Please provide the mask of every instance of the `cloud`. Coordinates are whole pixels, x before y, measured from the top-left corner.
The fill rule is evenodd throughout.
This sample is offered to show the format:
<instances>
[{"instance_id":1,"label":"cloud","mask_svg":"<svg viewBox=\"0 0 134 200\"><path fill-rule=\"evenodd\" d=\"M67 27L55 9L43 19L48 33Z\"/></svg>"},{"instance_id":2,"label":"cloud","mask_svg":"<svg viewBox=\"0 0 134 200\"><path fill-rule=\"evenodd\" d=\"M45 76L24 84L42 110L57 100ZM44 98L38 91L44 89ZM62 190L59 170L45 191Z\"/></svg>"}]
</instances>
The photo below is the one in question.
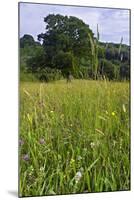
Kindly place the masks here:
<instances>
[{"instance_id":1,"label":"cloud","mask_svg":"<svg viewBox=\"0 0 134 200\"><path fill-rule=\"evenodd\" d=\"M129 33L130 29L129 24L129 10L119 9L100 8L86 7L65 6L59 5L54 5L27 3L20 3L20 36L22 36L25 34L29 34L33 35L35 39L37 39L37 35L40 33L45 31L45 23L43 22L43 18L49 14L58 14L71 16L75 16L83 20L93 31L96 35L97 23L99 26L100 40L105 41L109 41L118 43L120 42L120 38L123 37L123 39L124 43L129 44Z\"/></svg>"}]
</instances>

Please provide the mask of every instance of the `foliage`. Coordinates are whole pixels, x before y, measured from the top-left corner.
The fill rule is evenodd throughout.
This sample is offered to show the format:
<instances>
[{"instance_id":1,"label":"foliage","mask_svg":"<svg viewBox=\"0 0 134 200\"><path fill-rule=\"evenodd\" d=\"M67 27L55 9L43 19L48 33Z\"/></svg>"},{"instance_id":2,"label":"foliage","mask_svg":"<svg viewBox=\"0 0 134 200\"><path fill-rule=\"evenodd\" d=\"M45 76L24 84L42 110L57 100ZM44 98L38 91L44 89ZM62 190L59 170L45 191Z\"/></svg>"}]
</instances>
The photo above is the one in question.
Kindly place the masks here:
<instances>
[{"instance_id":1,"label":"foliage","mask_svg":"<svg viewBox=\"0 0 134 200\"><path fill-rule=\"evenodd\" d=\"M62 70L63 74L66 74L68 71L73 72L73 57L71 53L72 52L67 52L59 51L53 58L52 62L54 67L59 69Z\"/></svg>"},{"instance_id":2,"label":"foliage","mask_svg":"<svg viewBox=\"0 0 134 200\"><path fill-rule=\"evenodd\" d=\"M125 62L121 65L120 70L120 80L130 80L130 69L127 63Z\"/></svg>"},{"instance_id":3,"label":"foliage","mask_svg":"<svg viewBox=\"0 0 134 200\"><path fill-rule=\"evenodd\" d=\"M38 70L39 66L40 68L42 64L44 64L45 59L45 55L43 47L41 45L37 45L35 41L35 44L30 46L29 45L25 45L25 42L23 44L24 47L22 48L20 48L20 71L23 72L29 72L27 73L31 72L32 73ZM20 40L24 41L23 38L25 38L25 34L24 37L20 39Z\"/></svg>"},{"instance_id":4,"label":"foliage","mask_svg":"<svg viewBox=\"0 0 134 200\"><path fill-rule=\"evenodd\" d=\"M27 82L38 82L38 79L36 75L37 74L29 73L23 71L21 72L20 73L20 81Z\"/></svg>"},{"instance_id":5,"label":"foliage","mask_svg":"<svg viewBox=\"0 0 134 200\"><path fill-rule=\"evenodd\" d=\"M60 80L62 78L63 78L61 71L62 70L59 70L55 68L52 69L52 68L45 67L45 68L38 72L37 76L40 81L44 81L47 82L51 81Z\"/></svg>"},{"instance_id":6,"label":"foliage","mask_svg":"<svg viewBox=\"0 0 134 200\"><path fill-rule=\"evenodd\" d=\"M27 71L29 71L33 73L38 72L45 68L46 64L45 66L45 53L43 48L39 46L40 47L36 47L34 50L34 54L27 59Z\"/></svg>"},{"instance_id":7,"label":"foliage","mask_svg":"<svg viewBox=\"0 0 134 200\"><path fill-rule=\"evenodd\" d=\"M20 40L20 48L22 48L32 46L40 45L40 43L34 41L34 39L31 35L25 34Z\"/></svg>"},{"instance_id":8,"label":"foliage","mask_svg":"<svg viewBox=\"0 0 134 200\"><path fill-rule=\"evenodd\" d=\"M105 59L101 59L100 62L100 73L101 75L106 77L110 80L113 80L118 78L119 72L119 66L118 65L114 65L112 62Z\"/></svg>"},{"instance_id":9,"label":"foliage","mask_svg":"<svg viewBox=\"0 0 134 200\"><path fill-rule=\"evenodd\" d=\"M73 61L73 57L78 61L80 58L85 57L90 57L90 53L91 49L90 41L88 37L88 33L89 34L93 37L93 33L92 32L86 24L81 20L75 17L71 16L70 17L64 16L58 14L56 15L51 14L44 18L44 22L47 24L46 27L46 33L43 33L38 35L38 39L42 41L46 52L47 61L47 65L51 67L57 63L54 63L55 57L59 56L59 53L62 58L63 54L63 53L67 53L68 60L64 61L65 69L67 65L72 56L72 63ZM70 63L69 63L69 65L74 65Z\"/></svg>"}]
</instances>

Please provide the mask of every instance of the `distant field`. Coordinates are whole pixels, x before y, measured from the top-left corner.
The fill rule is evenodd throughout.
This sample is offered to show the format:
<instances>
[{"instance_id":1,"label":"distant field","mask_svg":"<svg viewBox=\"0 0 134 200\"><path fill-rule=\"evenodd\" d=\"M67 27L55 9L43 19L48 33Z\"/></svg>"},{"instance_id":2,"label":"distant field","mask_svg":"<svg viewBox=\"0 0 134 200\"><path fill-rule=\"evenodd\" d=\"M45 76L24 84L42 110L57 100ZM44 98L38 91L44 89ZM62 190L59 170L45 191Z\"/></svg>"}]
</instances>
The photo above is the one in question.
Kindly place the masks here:
<instances>
[{"instance_id":1,"label":"distant field","mask_svg":"<svg viewBox=\"0 0 134 200\"><path fill-rule=\"evenodd\" d=\"M57 194L81 193L122 190L130 190L130 143L129 94L129 83L125 82L117 82L75 80L67 84L65 80L52 83L20 83L20 148L19 152L20 156L20 196L31 196Z\"/></svg>"}]
</instances>

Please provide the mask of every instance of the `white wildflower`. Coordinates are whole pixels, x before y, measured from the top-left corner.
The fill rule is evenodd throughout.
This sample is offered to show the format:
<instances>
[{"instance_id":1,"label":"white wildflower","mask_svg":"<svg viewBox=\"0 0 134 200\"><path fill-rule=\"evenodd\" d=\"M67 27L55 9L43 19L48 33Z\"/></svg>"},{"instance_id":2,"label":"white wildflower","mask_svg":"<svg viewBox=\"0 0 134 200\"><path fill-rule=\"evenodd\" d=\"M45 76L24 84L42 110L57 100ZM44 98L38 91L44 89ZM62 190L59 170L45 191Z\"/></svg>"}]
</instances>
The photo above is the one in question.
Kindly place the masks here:
<instances>
[{"instance_id":1,"label":"white wildflower","mask_svg":"<svg viewBox=\"0 0 134 200\"><path fill-rule=\"evenodd\" d=\"M95 147L95 143L93 142L90 143L91 148L94 148Z\"/></svg>"},{"instance_id":2,"label":"white wildflower","mask_svg":"<svg viewBox=\"0 0 134 200\"><path fill-rule=\"evenodd\" d=\"M40 173L41 171L43 174L44 171L44 167L40 167L39 171L40 169Z\"/></svg>"},{"instance_id":3,"label":"white wildflower","mask_svg":"<svg viewBox=\"0 0 134 200\"><path fill-rule=\"evenodd\" d=\"M82 158L83 157L79 156L77 158L78 161L82 160Z\"/></svg>"},{"instance_id":4,"label":"white wildflower","mask_svg":"<svg viewBox=\"0 0 134 200\"><path fill-rule=\"evenodd\" d=\"M75 176L74 178L77 184L79 182L82 177L82 173L79 171L78 171Z\"/></svg>"}]
</instances>

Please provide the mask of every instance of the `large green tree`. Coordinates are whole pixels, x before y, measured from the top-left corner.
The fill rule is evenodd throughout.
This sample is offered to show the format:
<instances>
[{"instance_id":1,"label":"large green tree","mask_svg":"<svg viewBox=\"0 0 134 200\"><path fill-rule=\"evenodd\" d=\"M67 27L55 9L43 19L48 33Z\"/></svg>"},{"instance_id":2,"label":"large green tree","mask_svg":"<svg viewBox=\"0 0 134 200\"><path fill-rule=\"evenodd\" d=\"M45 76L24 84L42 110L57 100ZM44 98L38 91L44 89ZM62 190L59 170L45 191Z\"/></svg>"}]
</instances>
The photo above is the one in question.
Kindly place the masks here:
<instances>
[{"instance_id":1,"label":"large green tree","mask_svg":"<svg viewBox=\"0 0 134 200\"><path fill-rule=\"evenodd\" d=\"M44 22L46 23L46 32L44 33L39 34L38 37L39 41L42 41L46 52L46 61L48 66L51 67L62 68L66 67L66 70L62 70L67 72L67 66L69 71L71 70L75 72L77 72L82 58L89 60L91 56L91 49L90 40L88 36L89 33L93 39L93 32L90 30L88 25L86 24L81 20L75 17L71 16L70 17L66 16L51 14L44 18ZM65 58L64 63L59 61L60 57L61 55L61 59L63 62L63 58ZM58 65L60 66L55 66Z\"/></svg>"}]
</instances>

